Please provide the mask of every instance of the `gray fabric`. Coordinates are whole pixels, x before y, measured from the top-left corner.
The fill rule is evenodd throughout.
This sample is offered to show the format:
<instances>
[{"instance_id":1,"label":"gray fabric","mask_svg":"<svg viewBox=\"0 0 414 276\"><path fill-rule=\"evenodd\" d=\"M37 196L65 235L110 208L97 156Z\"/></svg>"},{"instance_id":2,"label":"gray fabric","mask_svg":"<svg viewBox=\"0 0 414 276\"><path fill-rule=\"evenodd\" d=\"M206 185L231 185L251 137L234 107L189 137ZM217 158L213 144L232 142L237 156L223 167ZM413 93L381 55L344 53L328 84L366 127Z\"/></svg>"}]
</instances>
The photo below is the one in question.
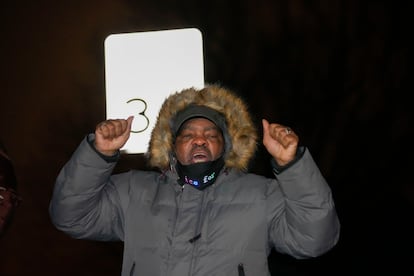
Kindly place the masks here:
<instances>
[{"instance_id":1,"label":"gray fabric","mask_svg":"<svg viewBox=\"0 0 414 276\"><path fill-rule=\"evenodd\" d=\"M163 174L155 172L136 171L110 176L115 164L104 161L84 140L58 176L50 206L50 216L55 226L75 238L101 240L120 240L125 242L122 275L136 275L205 276L209 275L238 276L238 264L243 264L246 275L262 276L269 275L267 257L272 245L278 252L289 254L296 258L307 258L321 255L333 247L338 241L340 227L329 188L307 150L298 162L272 179L233 170L223 171L213 185L201 191L186 185L182 188L176 183L177 175L170 170Z\"/></svg>"}]
</instances>

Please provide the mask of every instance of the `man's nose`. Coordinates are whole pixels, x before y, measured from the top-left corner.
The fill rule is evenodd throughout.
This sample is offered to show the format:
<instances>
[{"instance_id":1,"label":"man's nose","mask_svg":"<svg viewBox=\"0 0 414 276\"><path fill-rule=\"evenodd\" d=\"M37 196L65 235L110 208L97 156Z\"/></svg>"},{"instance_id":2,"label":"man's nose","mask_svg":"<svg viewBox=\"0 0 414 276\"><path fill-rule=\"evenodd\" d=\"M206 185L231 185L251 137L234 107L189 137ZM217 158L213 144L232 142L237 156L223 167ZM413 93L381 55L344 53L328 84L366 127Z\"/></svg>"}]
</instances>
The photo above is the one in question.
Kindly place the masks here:
<instances>
[{"instance_id":1,"label":"man's nose","mask_svg":"<svg viewBox=\"0 0 414 276\"><path fill-rule=\"evenodd\" d=\"M202 146L206 145L207 141L205 137L202 135L196 135L193 140L193 144L198 146Z\"/></svg>"}]
</instances>

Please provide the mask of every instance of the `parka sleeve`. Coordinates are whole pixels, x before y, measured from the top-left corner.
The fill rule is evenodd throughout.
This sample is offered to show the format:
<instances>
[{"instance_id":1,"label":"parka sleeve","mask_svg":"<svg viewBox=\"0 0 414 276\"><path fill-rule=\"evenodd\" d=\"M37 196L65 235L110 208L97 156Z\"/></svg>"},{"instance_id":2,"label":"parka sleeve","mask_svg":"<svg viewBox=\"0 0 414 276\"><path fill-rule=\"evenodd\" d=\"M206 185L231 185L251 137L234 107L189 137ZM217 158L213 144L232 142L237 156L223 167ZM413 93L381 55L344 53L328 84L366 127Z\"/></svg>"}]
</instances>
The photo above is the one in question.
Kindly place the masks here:
<instances>
[{"instance_id":1,"label":"parka sleeve","mask_svg":"<svg viewBox=\"0 0 414 276\"><path fill-rule=\"evenodd\" d=\"M340 227L340 223L336 212L331 190L311 156L306 148L303 156L289 168L278 174L275 174L277 185L270 185L268 190L267 201L268 206L269 238L277 251L281 253L288 254L297 259L301 259L320 256L328 251L335 246L339 239ZM281 199L284 203L279 203Z\"/></svg>"},{"instance_id":2,"label":"parka sleeve","mask_svg":"<svg viewBox=\"0 0 414 276\"><path fill-rule=\"evenodd\" d=\"M123 240L123 207L126 203L127 198L122 191L122 189L127 189L126 184L119 185L114 183L110 177L116 162L107 162L103 159L94 151L85 138L76 150L69 161L64 166L57 177L49 207L49 212L52 222L56 228L75 238L82 239L107 240Z\"/></svg>"}]
</instances>

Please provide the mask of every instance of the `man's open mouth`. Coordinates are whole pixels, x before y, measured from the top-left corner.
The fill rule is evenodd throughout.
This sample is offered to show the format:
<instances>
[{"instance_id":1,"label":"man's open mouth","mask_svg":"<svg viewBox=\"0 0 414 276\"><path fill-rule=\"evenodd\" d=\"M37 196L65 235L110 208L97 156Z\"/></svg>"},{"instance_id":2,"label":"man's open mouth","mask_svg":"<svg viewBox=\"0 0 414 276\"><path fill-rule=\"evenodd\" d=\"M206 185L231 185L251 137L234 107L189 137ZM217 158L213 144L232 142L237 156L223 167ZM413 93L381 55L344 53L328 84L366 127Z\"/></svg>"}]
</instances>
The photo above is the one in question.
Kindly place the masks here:
<instances>
[{"instance_id":1,"label":"man's open mouth","mask_svg":"<svg viewBox=\"0 0 414 276\"><path fill-rule=\"evenodd\" d=\"M191 158L193 163L196 163L209 161L209 155L205 152L197 152L192 154L192 158Z\"/></svg>"}]
</instances>

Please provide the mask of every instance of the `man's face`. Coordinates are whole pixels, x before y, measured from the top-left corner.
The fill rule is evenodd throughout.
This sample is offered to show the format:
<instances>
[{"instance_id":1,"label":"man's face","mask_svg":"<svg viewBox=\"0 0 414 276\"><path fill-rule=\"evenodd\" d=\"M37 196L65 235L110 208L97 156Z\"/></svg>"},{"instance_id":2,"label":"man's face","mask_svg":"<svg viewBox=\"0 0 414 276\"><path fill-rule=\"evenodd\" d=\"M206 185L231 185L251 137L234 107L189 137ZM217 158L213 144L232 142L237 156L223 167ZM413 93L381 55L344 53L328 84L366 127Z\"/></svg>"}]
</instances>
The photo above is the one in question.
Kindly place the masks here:
<instances>
[{"instance_id":1,"label":"man's face","mask_svg":"<svg viewBox=\"0 0 414 276\"><path fill-rule=\"evenodd\" d=\"M203 118L194 118L185 122L181 128L176 139L175 146L175 153L178 160L181 164L186 165L202 162L213 161L217 159L222 155L224 147L224 138L219 128L214 123L207 119Z\"/></svg>"}]
</instances>

